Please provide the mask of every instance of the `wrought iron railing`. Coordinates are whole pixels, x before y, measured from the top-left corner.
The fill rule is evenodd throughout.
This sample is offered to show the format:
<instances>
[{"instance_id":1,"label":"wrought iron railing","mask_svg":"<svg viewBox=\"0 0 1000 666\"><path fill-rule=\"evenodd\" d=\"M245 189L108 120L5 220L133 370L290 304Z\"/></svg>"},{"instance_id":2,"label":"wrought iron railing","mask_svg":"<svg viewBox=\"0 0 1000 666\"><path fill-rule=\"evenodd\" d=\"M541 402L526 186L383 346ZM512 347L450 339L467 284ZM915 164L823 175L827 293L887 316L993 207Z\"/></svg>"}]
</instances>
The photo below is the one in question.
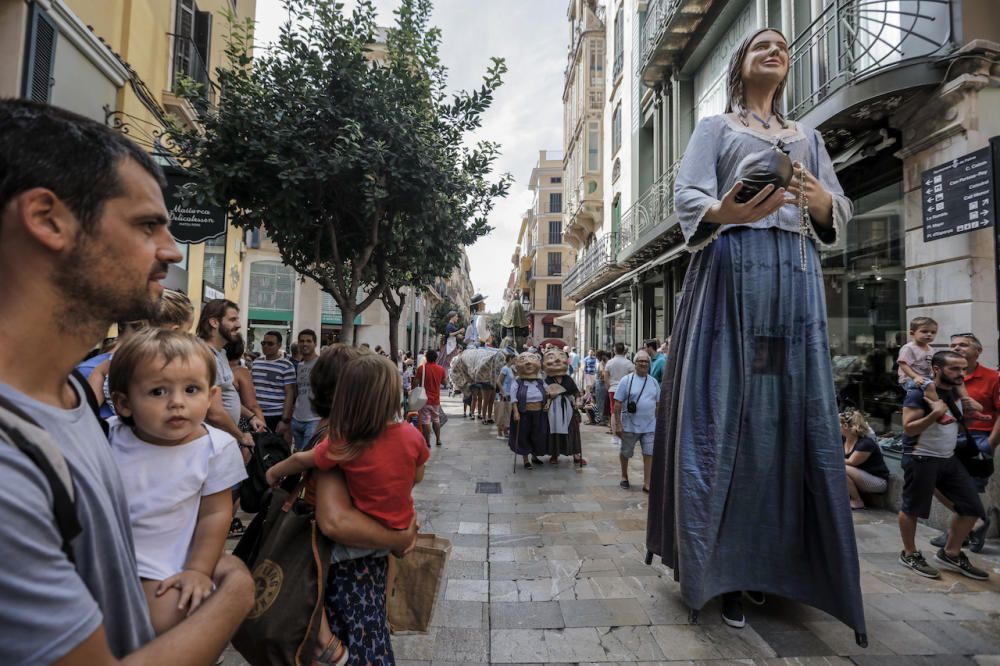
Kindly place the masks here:
<instances>
[{"instance_id":1,"label":"wrought iron railing","mask_svg":"<svg viewBox=\"0 0 1000 666\"><path fill-rule=\"evenodd\" d=\"M645 20L640 29L640 44L641 50L640 65L644 68L658 47L662 36L670 20L680 4L680 0L652 0L648 3Z\"/></svg>"},{"instance_id":2,"label":"wrought iron railing","mask_svg":"<svg viewBox=\"0 0 1000 666\"><path fill-rule=\"evenodd\" d=\"M621 247L624 251L631 245L637 242L644 232L667 220L674 211L674 184L681 160L677 159L667 170L622 216L621 225Z\"/></svg>"},{"instance_id":3,"label":"wrought iron railing","mask_svg":"<svg viewBox=\"0 0 1000 666\"><path fill-rule=\"evenodd\" d=\"M788 112L791 117L801 117L829 96L843 87L873 74L915 60L939 55L947 49L952 37L951 0L835 0L804 30L794 40L790 48L790 72L788 86Z\"/></svg>"},{"instance_id":4,"label":"wrought iron railing","mask_svg":"<svg viewBox=\"0 0 1000 666\"><path fill-rule=\"evenodd\" d=\"M608 233L596 241L579 256L575 265L570 269L563 282L563 289L567 296L572 297L576 295L576 290L590 281L602 271L615 265L616 257L620 244L618 233Z\"/></svg>"}]
</instances>

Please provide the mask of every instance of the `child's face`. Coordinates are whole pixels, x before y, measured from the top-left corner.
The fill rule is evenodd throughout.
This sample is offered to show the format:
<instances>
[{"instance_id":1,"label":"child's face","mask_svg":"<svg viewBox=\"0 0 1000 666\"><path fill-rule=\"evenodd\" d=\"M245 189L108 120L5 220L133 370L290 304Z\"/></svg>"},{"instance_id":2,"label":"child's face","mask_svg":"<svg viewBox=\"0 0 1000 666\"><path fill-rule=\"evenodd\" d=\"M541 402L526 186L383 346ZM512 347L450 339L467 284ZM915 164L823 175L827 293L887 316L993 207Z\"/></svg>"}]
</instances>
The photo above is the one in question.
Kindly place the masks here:
<instances>
[{"instance_id":1,"label":"child's face","mask_svg":"<svg viewBox=\"0 0 1000 666\"><path fill-rule=\"evenodd\" d=\"M921 326L921 327L912 332L913 337L916 342L923 344L929 344L935 339L937 331L937 327L931 326Z\"/></svg>"},{"instance_id":2,"label":"child's face","mask_svg":"<svg viewBox=\"0 0 1000 666\"><path fill-rule=\"evenodd\" d=\"M127 396L117 396L116 409L120 415L133 418L137 433L142 440L152 444L167 446L185 444L205 434L203 425L213 394L219 390L209 383L209 371L202 358L176 359L165 365L163 356L158 356L151 362L137 369L130 384Z\"/></svg>"}]
</instances>

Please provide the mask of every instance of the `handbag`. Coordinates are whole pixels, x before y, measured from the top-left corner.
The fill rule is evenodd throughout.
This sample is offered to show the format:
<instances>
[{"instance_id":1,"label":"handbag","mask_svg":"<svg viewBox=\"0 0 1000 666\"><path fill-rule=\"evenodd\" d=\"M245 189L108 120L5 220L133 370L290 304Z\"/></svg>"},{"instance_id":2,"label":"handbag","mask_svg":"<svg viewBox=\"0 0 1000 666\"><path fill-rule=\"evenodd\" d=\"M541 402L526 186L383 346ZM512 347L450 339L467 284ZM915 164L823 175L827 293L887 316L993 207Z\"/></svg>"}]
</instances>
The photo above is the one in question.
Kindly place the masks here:
<instances>
[{"instance_id":1,"label":"handbag","mask_svg":"<svg viewBox=\"0 0 1000 666\"><path fill-rule=\"evenodd\" d=\"M394 584L388 594L388 613L390 625L393 631L409 631L426 632L431 622L436 600L452 545L449 540L432 534L418 534L415 548L404 558L396 560L397 569Z\"/></svg>"},{"instance_id":2,"label":"handbag","mask_svg":"<svg viewBox=\"0 0 1000 666\"><path fill-rule=\"evenodd\" d=\"M968 428L962 413L949 395L943 399L952 415L959 424L962 431L964 442L956 445L954 455L972 477L982 479L989 478L995 470L995 464L992 456L979 450Z\"/></svg>"},{"instance_id":3,"label":"handbag","mask_svg":"<svg viewBox=\"0 0 1000 666\"><path fill-rule=\"evenodd\" d=\"M250 459L246 464L247 479L240 485L239 493L241 506L246 512L256 513L260 512L263 505L263 499L269 489L266 480L266 473L269 468L287 458L291 455L290 447L282 437L269 431L259 433L252 433L254 443Z\"/></svg>"},{"instance_id":4,"label":"handbag","mask_svg":"<svg viewBox=\"0 0 1000 666\"><path fill-rule=\"evenodd\" d=\"M265 510L256 517L233 553L246 562L251 571L255 586L254 607L232 638L233 645L251 666L308 666L312 661L321 615L324 611L324 596L332 544L319 530L315 521L314 507L298 498L307 481L301 481L292 492L281 488L275 489Z\"/></svg>"},{"instance_id":5,"label":"handbag","mask_svg":"<svg viewBox=\"0 0 1000 666\"><path fill-rule=\"evenodd\" d=\"M414 375L414 380L416 380L419 372L420 384L411 389L409 397L409 410L418 412L427 404L427 394L423 384L426 372L422 365Z\"/></svg>"}]
</instances>

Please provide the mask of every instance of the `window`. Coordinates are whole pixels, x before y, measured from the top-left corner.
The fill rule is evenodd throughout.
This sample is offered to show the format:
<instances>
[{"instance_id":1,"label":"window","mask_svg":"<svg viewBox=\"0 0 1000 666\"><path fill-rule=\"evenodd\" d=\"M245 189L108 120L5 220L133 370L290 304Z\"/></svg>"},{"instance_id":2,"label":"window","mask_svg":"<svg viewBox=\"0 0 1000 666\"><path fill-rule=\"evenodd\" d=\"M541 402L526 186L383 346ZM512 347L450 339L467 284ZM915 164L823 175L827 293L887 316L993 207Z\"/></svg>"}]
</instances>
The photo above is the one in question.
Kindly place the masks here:
<instances>
[{"instance_id":1,"label":"window","mask_svg":"<svg viewBox=\"0 0 1000 666\"><path fill-rule=\"evenodd\" d=\"M604 57L603 42L595 41L590 44L589 54L590 58L589 60L590 82L591 86L603 86L603 63Z\"/></svg>"},{"instance_id":2,"label":"window","mask_svg":"<svg viewBox=\"0 0 1000 666\"><path fill-rule=\"evenodd\" d=\"M548 260L548 276L557 276L561 275L561 253L557 252L551 252L547 254Z\"/></svg>"},{"instance_id":3,"label":"window","mask_svg":"<svg viewBox=\"0 0 1000 666\"><path fill-rule=\"evenodd\" d=\"M31 13L29 20L28 50L25 62L25 73L22 93L24 97L36 102L47 103L51 101L55 55L58 31L54 22L38 4L29 5Z\"/></svg>"},{"instance_id":4,"label":"window","mask_svg":"<svg viewBox=\"0 0 1000 666\"><path fill-rule=\"evenodd\" d=\"M225 274L226 234L219 237L207 240L204 245L203 274L203 282L220 291L225 291Z\"/></svg>"},{"instance_id":5,"label":"window","mask_svg":"<svg viewBox=\"0 0 1000 666\"><path fill-rule=\"evenodd\" d=\"M562 310L562 303L561 284L552 284L546 286L546 310Z\"/></svg>"},{"instance_id":6,"label":"window","mask_svg":"<svg viewBox=\"0 0 1000 666\"><path fill-rule=\"evenodd\" d=\"M587 149L587 171L592 173L600 170L600 132L598 122L588 122Z\"/></svg>"},{"instance_id":7,"label":"window","mask_svg":"<svg viewBox=\"0 0 1000 666\"><path fill-rule=\"evenodd\" d=\"M545 338L563 338L563 327L551 324L545 324L543 327L544 333Z\"/></svg>"},{"instance_id":8,"label":"window","mask_svg":"<svg viewBox=\"0 0 1000 666\"><path fill-rule=\"evenodd\" d=\"M553 192L549 194L549 213L562 213L562 192Z\"/></svg>"},{"instance_id":9,"label":"window","mask_svg":"<svg viewBox=\"0 0 1000 666\"><path fill-rule=\"evenodd\" d=\"M207 87L209 86L209 59L211 39L212 13L205 11L199 11L194 0L177 0L177 9L174 35L173 80L175 88L181 78L187 77Z\"/></svg>"},{"instance_id":10,"label":"window","mask_svg":"<svg viewBox=\"0 0 1000 666\"><path fill-rule=\"evenodd\" d=\"M614 21L614 52L613 79L617 80L622 73L623 65L624 39L624 15L623 4L619 4Z\"/></svg>"},{"instance_id":11,"label":"window","mask_svg":"<svg viewBox=\"0 0 1000 666\"><path fill-rule=\"evenodd\" d=\"M612 155L616 154L620 149L622 142L622 114L621 103L619 102L614 110L612 118Z\"/></svg>"},{"instance_id":12,"label":"window","mask_svg":"<svg viewBox=\"0 0 1000 666\"><path fill-rule=\"evenodd\" d=\"M550 179L550 183L553 184L558 184L562 182L562 178L560 177L551 177Z\"/></svg>"},{"instance_id":13,"label":"window","mask_svg":"<svg viewBox=\"0 0 1000 666\"><path fill-rule=\"evenodd\" d=\"M291 268L276 261L256 261L250 265L249 299L249 306L250 310L293 311L295 273Z\"/></svg>"},{"instance_id":14,"label":"window","mask_svg":"<svg viewBox=\"0 0 1000 666\"><path fill-rule=\"evenodd\" d=\"M549 237L548 241L550 245L561 244L562 242L562 222L559 220L553 220L548 222L548 231Z\"/></svg>"}]
</instances>

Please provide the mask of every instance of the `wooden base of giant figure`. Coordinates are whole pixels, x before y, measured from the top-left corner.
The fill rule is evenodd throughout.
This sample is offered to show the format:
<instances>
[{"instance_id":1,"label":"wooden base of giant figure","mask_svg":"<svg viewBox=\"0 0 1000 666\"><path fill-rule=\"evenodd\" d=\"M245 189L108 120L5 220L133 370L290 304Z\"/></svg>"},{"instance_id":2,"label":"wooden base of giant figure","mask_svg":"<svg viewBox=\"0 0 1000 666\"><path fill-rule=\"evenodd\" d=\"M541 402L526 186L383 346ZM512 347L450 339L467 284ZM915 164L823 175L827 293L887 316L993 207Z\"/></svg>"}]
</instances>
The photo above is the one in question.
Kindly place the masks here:
<instances>
[{"instance_id":1,"label":"wooden base of giant figure","mask_svg":"<svg viewBox=\"0 0 1000 666\"><path fill-rule=\"evenodd\" d=\"M522 456L525 469L531 469L539 456L548 454L548 416L545 410L547 399L545 383L539 376L540 359L537 354L525 352L518 356L515 362L516 378L513 384L511 396L512 417L508 445L515 454Z\"/></svg>"}]
</instances>

